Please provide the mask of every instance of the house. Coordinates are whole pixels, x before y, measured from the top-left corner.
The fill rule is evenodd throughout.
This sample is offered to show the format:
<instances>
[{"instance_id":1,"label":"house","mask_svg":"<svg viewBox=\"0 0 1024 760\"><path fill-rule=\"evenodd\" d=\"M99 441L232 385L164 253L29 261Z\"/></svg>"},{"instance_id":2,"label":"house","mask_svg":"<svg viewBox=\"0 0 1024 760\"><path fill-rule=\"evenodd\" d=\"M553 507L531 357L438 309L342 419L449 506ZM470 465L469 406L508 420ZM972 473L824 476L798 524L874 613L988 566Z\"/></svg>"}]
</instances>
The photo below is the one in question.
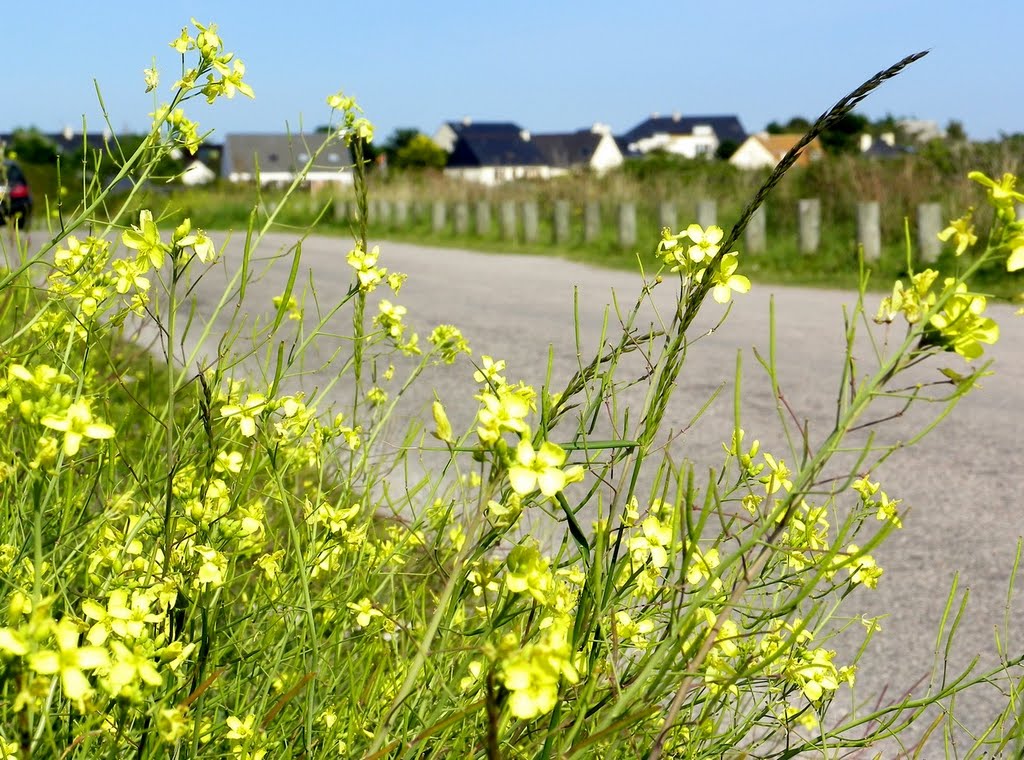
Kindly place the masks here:
<instances>
[{"instance_id":1,"label":"house","mask_svg":"<svg viewBox=\"0 0 1024 760\"><path fill-rule=\"evenodd\" d=\"M742 169L751 169L774 168L791 149L799 142L803 135L797 133L781 134L772 134L761 132L747 138L729 159L730 163ZM819 140L815 138L803 149L796 162L796 166L807 166L824 156L824 150Z\"/></svg>"},{"instance_id":2,"label":"house","mask_svg":"<svg viewBox=\"0 0 1024 760\"><path fill-rule=\"evenodd\" d=\"M196 158L188 162L181 174L180 179L183 184L187 186L193 186L209 184L215 180L217 176L216 172L200 160Z\"/></svg>"},{"instance_id":3,"label":"house","mask_svg":"<svg viewBox=\"0 0 1024 760\"><path fill-rule=\"evenodd\" d=\"M524 131L520 126L511 122L474 122L470 117L466 117L460 121L450 121L442 124L432 138L435 143L451 155L453 151L458 137L463 134L489 139L512 138Z\"/></svg>"},{"instance_id":4,"label":"house","mask_svg":"<svg viewBox=\"0 0 1024 760\"><path fill-rule=\"evenodd\" d=\"M533 134L532 139L553 169L566 171L579 170L589 170L600 174L622 165L624 159L618 144L607 125L597 123L591 128L568 133Z\"/></svg>"},{"instance_id":5,"label":"house","mask_svg":"<svg viewBox=\"0 0 1024 760\"><path fill-rule=\"evenodd\" d=\"M432 139L447 150L450 145L448 164L444 170L445 175L486 185L491 185L518 179L545 179L564 172L552 167L542 152L532 140L529 132L510 122L473 123L467 119L462 122L445 122Z\"/></svg>"},{"instance_id":6,"label":"house","mask_svg":"<svg viewBox=\"0 0 1024 760\"><path fill-rule=\"evenodd\" d=\"M743 143L747 135L737 117L728 115L683 117L679 112L665 118L655 113L620 137L629 153L646 153L656 150L682 155L688 158L713 157L722 144L730 143L737 147Z\"/></svg>"},{"instance_id":7,"label":"house","mask_svg":"<svg viewBox=\"0 0 1024 760\"><path fill-rule=\"evenodd\" d=\"M893 132L884 132L876 138L866 133L859 135L859 147L861 154L866 157L885 159L902 157L914 152L913 147L897 144Z\"/></svg>"},{"instance_id":8,"label":"house","mask_svg":"<svg viewBox=\"0 0 1024 760\"><path fill-rule=\"evenodd\" d=\"M935 139L946 139L947 133L945 129L941 128L938 122L932 120L910 119L902 119L895 122L899 131L912 141L919 143L925 143Z\"/></svg>"},{"instance_id":9,"label":"house","mask_svg":"<svg viewBox=\"0 0 1024 760\"><path fill-rule=\"evenodd\" d=\"M323 149L316 161L308 170L305 180L314 188L332 184L353 185L352 159L346 146L336 138L332 143L324 147L328 134L226 134L221 155L221 176L232 182L253 182L258 177L261 185L285 185L291 183L318 150Z\"/></svg>"}]
</instances>

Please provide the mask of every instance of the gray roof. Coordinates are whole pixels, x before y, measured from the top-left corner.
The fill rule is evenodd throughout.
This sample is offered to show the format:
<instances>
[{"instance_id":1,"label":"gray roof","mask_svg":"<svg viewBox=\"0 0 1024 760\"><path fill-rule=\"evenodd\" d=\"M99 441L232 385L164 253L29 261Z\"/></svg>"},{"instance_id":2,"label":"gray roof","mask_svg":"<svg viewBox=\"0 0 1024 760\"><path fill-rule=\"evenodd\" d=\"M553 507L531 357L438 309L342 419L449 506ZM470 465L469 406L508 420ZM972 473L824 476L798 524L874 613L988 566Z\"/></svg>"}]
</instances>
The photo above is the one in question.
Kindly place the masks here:
<instances>
[{"instance_id":1,"label":"gray roof","mask_svg":"<svg viewBox=\"0 0 1024 760\"><path fill-rule=\"evenodd\" d=\"M562 168L589 164L603 136L588 130L581 130L576 132L566 133L537 134L532 136L531 140L546 158L549 165Z\"/></svg>"},{"instance_id":2,"label":"gray roof","mask_svg":"<svg viewBox=\"0 0 1024 760\"><path fill-rule=\"evenodd\" d=\"M222 156L222 174L227 177L233 173L254 175L257 165L260 172L283 172L296 173L303 168L313 154L321 147L328 136L319 134L229 134L225 137ZM336 140L323 151L310 171L335 171L350 168L352 161L348 148L341 140Z\"/></svg>"},{"instance_id":3,"label":"gray roof","mask_svg":"<svg viewBox=\"0 0 1024 760\"><path fill-rule=\"evenodd\" d=\"M719 141L730 141L740 144L748 137L737 116L731 115L713 115L711 116L679 116L651 117L639 124L622 136L625 143L632 144L659 133L664 133L672 135L692 134L695 126L710 126L714 131Z\"/></svg>"}]
</instances>

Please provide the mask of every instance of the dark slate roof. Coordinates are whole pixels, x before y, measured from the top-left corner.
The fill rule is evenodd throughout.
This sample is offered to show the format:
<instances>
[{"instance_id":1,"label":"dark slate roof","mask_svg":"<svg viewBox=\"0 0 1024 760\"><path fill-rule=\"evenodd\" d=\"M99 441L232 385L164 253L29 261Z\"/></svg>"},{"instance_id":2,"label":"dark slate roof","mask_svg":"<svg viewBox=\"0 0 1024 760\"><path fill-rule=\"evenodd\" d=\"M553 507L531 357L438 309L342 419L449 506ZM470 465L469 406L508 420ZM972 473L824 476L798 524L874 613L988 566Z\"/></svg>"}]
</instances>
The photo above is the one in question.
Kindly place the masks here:
<instances>
[{"instance_id":1,"label":"dark slate roof","mask_svg":"<svg viewBox=\"0 0 1024 760\"><path fill-rule=\"evenodd\" d=\"M868 149L861 154L871 158L895 158L905 156L914 152L912 147L900 145L891 145L877 138Z\"/></svg>"},{"instance_id":2,"label":"dark slate roof","mask_svg":"<svg viewBox=\"0 0 1024 760\"><path fill-rule=\"evenodd\" d=\"M531 141L535 144L547 161L548 165L563 168L589 163L603 136L587 129L571 133L536 134L531 137Z\"/></svg>"},{"instance_id":3,"label":"dark slate roof","mask_svg":"<svg viewBox=\"0 0 1024 760\"><path fill-rule=\"evenodd\" d=\"M727 115L713 115L711 116L691 116L681 117L669 116L648 118L621 136L627 145L659 133L676 134L692 134L694 127L704 125L711 126L720 142L732 141L739 145L748 137L737 116Z\"/></svg>"},{"instance_id":4,"label":"dark slate roof","mask_svg":"<svg viewBox=\"0 0 1024 760\"><path fill-rule=\"evenodd\" d=\"M258 162L260 172L297 172L305 165L311 155L322 146L327 136L323 134L228 134L225 138L222 154L222 175L227 176L233 173L255 174L254 156ZM322 152L316 164L311 167L311 171L329 171L350 168L352 161L348 150L342 141L336 141Z\"/></svg>"},{"instance_id":5,"label":"dark slate roof","mask_svg":"<svg viewBox=\"0 0 1024 760\"><path fill-rule=\"evenodd\" d=\"M468 129L459 133L447 163L447 167L517 166L546 165L547 161L536 145L530 140L525 140L518 129L513 133L508 131L482 132Z\"/></svg>"},{"instance_id":6,"label":"dark slate roof","mask_svg":"<svg viewBox=\"0 0 1024 760\"><path fill-rule=\"evenodd\" d=\"M641 152L635 149L630 149L630 144L624 136L615 136L614 138L621 153L624 158L634 158L642 156Z\"/></svg>"},{"instance_id":7,"label":"dark slate roof","mask_svg":"<svg viewBox=\"0 0 1024 760\"><path fill-rule=\"evenodd\" d=\"M451 121L446 124L458 135L470 135L484 137L517 136L522 132L522 127L512 122L479 122Z\"/></svg>"}]
</instances>

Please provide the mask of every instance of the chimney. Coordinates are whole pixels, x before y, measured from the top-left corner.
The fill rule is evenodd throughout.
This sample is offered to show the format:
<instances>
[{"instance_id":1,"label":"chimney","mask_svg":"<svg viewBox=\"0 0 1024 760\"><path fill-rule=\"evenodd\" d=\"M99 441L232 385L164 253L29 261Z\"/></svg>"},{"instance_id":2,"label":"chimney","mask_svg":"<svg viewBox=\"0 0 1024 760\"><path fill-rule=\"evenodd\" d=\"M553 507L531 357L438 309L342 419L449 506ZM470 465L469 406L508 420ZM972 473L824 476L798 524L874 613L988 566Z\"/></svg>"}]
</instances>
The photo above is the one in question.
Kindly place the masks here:
<instances>
[{"instance_id":1,"label":"chimney","mask_svg":"<svg viewBox=\"0 0 1024 760\"><path fill-rule=\"evenodd\" d=\"M591 129L591 133L604 135L611 134L611 130L610 125L603 123L599 122L595 122Z\"/></svg>"},{"instance_id":2,"label":"chimney","mask_svg":"<svg viewBox=\"0 0 1024 760\"><path fill-rule=\"evenodd\" d=\"M892 132L885 132L880 135L880 140L887 145L891 147L895 146L895 134Z\"/></svg>"},{"instance_id":3,"label":"chimney","mask_svg":"<svg viewBox=\"0 0 1024 760\"><path fill-rule=\"evenodd\" d=\"M464 116L462 120L462 124L467 127L471 126L472 122L472 119L468 116Z\"/></svg>"},{"instance_id":4,"label":"chimney","mask_svg":"<svg viewBox=\"0 0 1024 760\"><path fill-rule=\"evenodd\" d=\"M526 142L530 141L531 136L529 131L525 129L520 131L520 136L523 141Z\"/></svg>"},{"instance_id":5,"label":"chimney","mask_svg":"<svg viewBox=\"0 0 1024 760\"><path fill-rule=\"evenodd\" d=\"M871 147L873 142L873 137L869 134L865 133L860 135L859 139L859 143L860 151L864 152L868 151Z\"/></svg>"},{"instance_id":6,"label":"chimney","mask_svg":"<svg viewBox=\"0 0 1024 760\"><path fill-rule=\"evenodd\" d=\"M650 118L655 119L660 117L660 116L659 112L655 111L656 112L651 112L650 117Z\"/></svg>"},{"instance_id":7,"label":"chimney","mask_svg":"<svg viewBox=\"0 0 1024 760\"><path fill-rule=\"evenodd\" d=\"M71 141L74 136L74 129L70 125L66 125L63 130L62 133L63 138L67 141Z\"/></svg>"},{"instance_id":8,"label":"chimney","mask_svg":"<svg viewBox=\"0 0 1024 760\"><path fill-rule=\"evenodd\" d=\"M676 111L672 113L672 119L673 121L678 123L681 119L681 112L677 111Z\"/></svg>"}]
</instances>

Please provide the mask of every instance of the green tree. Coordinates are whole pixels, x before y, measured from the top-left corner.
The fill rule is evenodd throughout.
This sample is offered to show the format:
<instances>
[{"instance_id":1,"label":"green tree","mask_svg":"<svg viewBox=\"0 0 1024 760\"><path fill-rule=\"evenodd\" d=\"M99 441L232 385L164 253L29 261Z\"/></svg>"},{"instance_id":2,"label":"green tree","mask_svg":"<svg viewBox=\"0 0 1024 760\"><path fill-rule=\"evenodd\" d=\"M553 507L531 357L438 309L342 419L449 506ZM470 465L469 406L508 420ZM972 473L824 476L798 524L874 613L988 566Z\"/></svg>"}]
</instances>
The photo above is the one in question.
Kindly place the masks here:
<instances>
[{"instance_id":1,"label":"green tree","mask_svg":"<svg viewBox=\"0 0 1024 760\"><path fill-rule=\"evenodd\" d=\"M14 131L11 141L7 148L9 152L14 153L22 163L37 165L51 165L56 164L58 155L56 146L35 127L29 128L19 128Z\"/></svg>"},{"instance_id":2,"label":"green tree","mask_svg":"<svg viewBox=\"0 0 1024 760\"><path fill-rule=\"evenodd\" d=\"M722 141L717 148L715 152L715 157L720 160L727 160L735 153L739 146L740 145L736 141L727 139Z\"/></svg>"},{"instance_id":3,"label":"green tree","mask_svg":"<svg viewBox=\"0 0 1024 760\"><path fill-rule=\"evenodd\" d=\"M447 163L447 153L427 136L422 134L416 134L404 145L396 150L393 156L389 156L392 167L404 169L442 169Z\"/></svg>"},{"instance_id":4,"label":"green tree","mask_svg":"<svg viewBox=\"0 0 1024 760\"><path fill-rule=\"evenodd\" d=\"M967 135L963 123L958 120L950 120L946 128L947 138L952 142L959 143L963 143L967 141Z\"/></svg>"},{"instance_id":5,"label":"green tree","mask_svg":"<svg viewBox=\"0 0 1024 760\"><path fill-rule=\"evenodd\" d=\"M784 123L773 121L768 124L765 129L769 134L782 134L795 133L804 134L811 126L811 122L801 116L794 116Z\"/></svg>"},{"instance_id":6,"label":"green tree","mask_svg":"<svg viewBox=\"0 0 1024 760\"><path fill-rule=\"evenodd\" d=\"M866 117L853 113L848 113L829 128L822 132L820 139L826 151L834 154L851 153L856 152L858 148L858 138L861 133L869 130L870 122Z\"/></svg>"},{"instance_id":7,"label":"green tree","mask_svg":"<svg viewBox=\"0 0 1024 760\"><path fill-rule=\"evenodd\" d=\"M410 127L400 127L395 129L383 144L383 150L388 156L389 160L393 160L396 153L400 150L405 147L416 137L421 134L418 129Z\"/></svg>"}]
</instances>

